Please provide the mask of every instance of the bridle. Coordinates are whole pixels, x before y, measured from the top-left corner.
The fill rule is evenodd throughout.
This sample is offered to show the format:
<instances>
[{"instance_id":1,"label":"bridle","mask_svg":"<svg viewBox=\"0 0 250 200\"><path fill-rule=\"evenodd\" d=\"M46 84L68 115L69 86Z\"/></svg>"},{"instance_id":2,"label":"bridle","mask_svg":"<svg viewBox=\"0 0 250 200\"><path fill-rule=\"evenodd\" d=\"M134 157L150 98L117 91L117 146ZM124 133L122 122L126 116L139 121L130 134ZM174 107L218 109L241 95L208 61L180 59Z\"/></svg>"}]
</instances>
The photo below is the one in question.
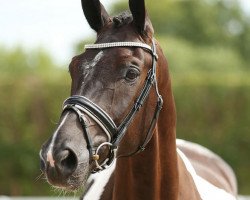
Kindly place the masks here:
<instances>
[{"instance_id":1,"label":"bridle","mask_svg":"<svg viewBox=\"0 0 250 200\"><path fill-rule=\"evenodd\" d=\"M159 94L156 77L156 64L158 57L156 50L156 46L154 40L152 40L152 48L148 45L143 43L133 42L117 42L111 43L91 44L85 45L85 49L101 49L119 47L137 47L142 48L147 51L151 53L152 57L152 68L148 71L145 83L131 110L124 119L118 127L112 119L106 112L93 102L89 99L83 96L77 95L72 96L66 99L63 104L63 111L70 110L74 111L77 115L82 127L87 144L87 147L89 151L90 157L95 161L96 167L92 172L93 173L103 170L110 166L113 162L116 157L116 153L120 142L124 136L128 127L129 127L137 112L142 107L145 100L148 96L152 85L154 85L156 90L157 98L157 102L154 114L152 119L146 136L142 145L140 145L136 151L126 156L131 156L144 150L146 146L152 137L154 128L158 118L161 109L163 104L163 100L160 94ZM86 115L96 122L102 129L108 137L108 141L101 144L95 148L91 139L87 126L85 115ZM109 146L109 153L106 159L100 164L98 163L99 157L98 153L103 146Z\"/></svg>"},{"instance_id":2,"label":"bridle","mask_svg":"<svg viewBox=\"0 0 250 200\"><path fill-rule=\"evenodd\" d=\"M163 104L163 100L160 94L159 94L156 77L156 64L158 57L156 51L156 47L153 39L152 49L149 45L143 43L133 42L119 42L109 43L95 44L85 45L85 49L99 49L119 47L137 47L142 48L151 53L152 57L152 66L148 73L143 87L140 94L137 98L132 108L125 118L118 127L112 119L106 112L93 102L89 99L83 96L75 95L68 98L64 101L63 108L63 112L67 110L71 110L75 112L78 116L80 122L82 126L90 156L95 162L96 168L91 172L94 173L103 170L110 166L113 162L116 157L116 153L120 142L124 136L128 127L131 123L135 116L137 112L142 107L145 100L148 96L151 88L154 83L157 95L157 102L153 118L151 121L147 134L142 145L140 145L136 151L128 156L131 156L144 150L146 146L152 137L154 128L158 118L161 109ZM87 115L97 123L103 130L108 137L108 141L101 144L96 148L94 148L93 143L88 132L86 120L85 115ZM106 159L100 164L98 163L99 157L98 151L104 146L109 146L109 153Z\"/></svg>"}]
</instances>

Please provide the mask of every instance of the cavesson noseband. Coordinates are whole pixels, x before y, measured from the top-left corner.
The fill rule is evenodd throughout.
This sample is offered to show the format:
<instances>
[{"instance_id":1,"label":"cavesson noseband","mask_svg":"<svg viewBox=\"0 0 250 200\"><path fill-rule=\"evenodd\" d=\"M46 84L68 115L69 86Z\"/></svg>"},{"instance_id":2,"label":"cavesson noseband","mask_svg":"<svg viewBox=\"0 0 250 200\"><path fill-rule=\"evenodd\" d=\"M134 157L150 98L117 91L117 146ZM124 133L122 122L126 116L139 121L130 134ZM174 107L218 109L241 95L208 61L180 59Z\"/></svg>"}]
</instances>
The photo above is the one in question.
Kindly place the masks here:
<instances>
[{"instance_id":1,"label":"cavesson noseband","mask_svg":"<svg viewBox=\"0 0 250 200\"><path fill-rule=\"evenodd\" d=\"M156 53L156 47L153 39L152 49L149 45L143 43L135 42L115 42L111 43L91 44L85 45L85 49L101 49L119 47L137 47L142 48L147 51L151 53L152 57L152 68L148 72L145 82L140 94L137 98L133 107L119 126L117 126L109 115L102 109L96 104L89 99L83 96L75 95L68 98L64 101L63 107L63 111L70 110L74 111L77 115L82 126L87 145L91 158L95 161L96 167L92 172L93 173L103 170L110 166L113 162L116 157L116 153L120 142L124 136L128 127L131 123L134 118L138 110L142 107L145 100L148 96L151 88L154 83L156 91L157 97L157 103L154 114L153 119L152 119L146 136L142 145L138 147L137 151L127 156L130 156L144 150L146 146L152 137L154 128L158 118L161 109L163 104L163 100L160 94L159 94L156 77L156 64L158 57ZM95 148L88 132L86 120L85 115L86 115L95 121L102 129L108 137L108 141L101 144ZM109 146L109 154L107 158L100 164L98 163L99 157L98 151L104 146Z\"/></svg>"}]
</instances>

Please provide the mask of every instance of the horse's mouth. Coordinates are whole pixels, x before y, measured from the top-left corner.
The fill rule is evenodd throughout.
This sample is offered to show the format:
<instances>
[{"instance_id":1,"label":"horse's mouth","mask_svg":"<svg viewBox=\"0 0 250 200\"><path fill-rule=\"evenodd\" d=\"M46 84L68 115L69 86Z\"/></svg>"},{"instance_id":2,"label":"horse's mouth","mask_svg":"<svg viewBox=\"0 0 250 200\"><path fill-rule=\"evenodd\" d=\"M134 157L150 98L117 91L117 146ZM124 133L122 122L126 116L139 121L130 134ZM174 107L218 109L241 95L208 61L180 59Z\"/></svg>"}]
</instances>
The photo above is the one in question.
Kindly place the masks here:
<instances>
[{"instance_id":1,"label":"horse's mouth","mask_svg":"<svg viewBox=\"0 0 250 200\"><path fill-rule=\"evenodd\" d=\"M86 179L84 175L73 175L65 179L61 178L58 179L47 174L46 177L48 182L52 187L63 190L69 192L74 192L82 189L87 181L87 177Z\"/></svg>"},{"instance_id":2,"label":"horse's mouth","mask_svg":"<svg viewBox=\"0 0 250 200\"><path fill-rule=\"evenodd\" d=\"M59 171L55 165L55 167L47 166L47 168L43 172L48 182L52 187L63 190L69 192L74 192L82 189L86 183L88 178L90 174L87 169L89 169L83 167L84 171L79 169L81 168L79 167L73 174L66 176L63 174L62 174L60 170Z\"/></svg>"}]
</instances>

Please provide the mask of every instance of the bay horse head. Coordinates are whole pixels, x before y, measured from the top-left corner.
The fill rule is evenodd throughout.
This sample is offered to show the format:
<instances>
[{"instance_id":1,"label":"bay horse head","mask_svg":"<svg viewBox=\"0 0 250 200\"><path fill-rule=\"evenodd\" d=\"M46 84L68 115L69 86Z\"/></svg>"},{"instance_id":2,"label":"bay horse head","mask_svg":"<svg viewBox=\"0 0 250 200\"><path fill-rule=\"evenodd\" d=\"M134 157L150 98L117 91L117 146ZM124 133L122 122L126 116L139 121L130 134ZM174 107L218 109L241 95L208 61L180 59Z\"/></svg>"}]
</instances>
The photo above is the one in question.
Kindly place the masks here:
<instances>
[{"instance_id":1,"label":"bay horse head","mask_svg":"<svg viewBox=\"0 0 250 200\"><path fill-rule=\"evenodd\" d=\"M82 0L82 7L86 18L89 24L97 33L96 43L85 45L85 52L73 58L70 64L69 69L72 80L71 91L71 96L64 101L60 121L55 131L48 141L44 143L40 152L41 168L50 184L68 190L76 190L85 184L91 173L95 173L107 169L116 159L116 167L113 175L108 182L108 189L105 190L101 199L117 199L121 200L134 199L191 199L195 200L202 199L226 199L234 200L237 192L237 186L235 176L230 167L218 156L199 145L176 140L176 114L167 61L159 45L153 36L154 32L149 18L146 12L144 0L129 0L130 13L126 12L114 17L110 17L99 0ZM215 194L215 198L210 198L211 194Z\"/></svg>"},{"instance_id":2,"label":"bay horse head","mask_svg":"<svg viewBox=\"0 0 250 200\"><path fill-rule=\"evenodd\" d=\"M85 46L86 51L80 55L74 57L69 67L70 74L72 79L71 96L65 100L59 124L51 138L44 144L40 152L42 170L51 184L70 190L75 190L85 183L90 174L104 169L111 165L115 158L130 156L144 150L145 147L150 140L160 111L162 107L163 101L158 89L159 80L157 66L164 58L153 36L153 28L145 9L144 0L129 0L130 13L126 12L114 17L109 16L101 3L97 0L82 0L82 7L86 18L89 24L97 33L97 38L95 44Z\"/></svg>"}]
</instances>

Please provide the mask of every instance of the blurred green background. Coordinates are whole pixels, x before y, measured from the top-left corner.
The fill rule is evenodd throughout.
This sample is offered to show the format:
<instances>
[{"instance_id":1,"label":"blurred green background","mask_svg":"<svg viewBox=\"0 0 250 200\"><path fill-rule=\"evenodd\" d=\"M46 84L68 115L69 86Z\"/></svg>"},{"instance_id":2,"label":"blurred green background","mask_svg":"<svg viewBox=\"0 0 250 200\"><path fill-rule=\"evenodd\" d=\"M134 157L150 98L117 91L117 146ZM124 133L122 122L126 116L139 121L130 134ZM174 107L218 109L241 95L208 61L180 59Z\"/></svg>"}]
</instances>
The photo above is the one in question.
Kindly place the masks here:
<instances>
[{"instance_id":1,"label":"blurred green background","mask_svg":"<svg viewBox=\"0 0 250 200\"><path fill-rule=\"evenodd\" d=\"M234 169L238 179L240 194L250 194L250 46L250 18L242 11L237 0L226 0L160 1L156 3L152 0L146 0L149 14L155 28L156 37L160 42L168 60L171 72L178 116L177 137L197 142L209 148L224 158ZM66 62L64 67L57 65L49 53L41 48L27 50L21 46L10 49L0 45L0 157L0 195L53 195L54 191L50 188L44 179L40 178L38 153L42 144L52 133L61 111L61 105L64 99L69 95L71 83ZM115 13L128 8L127 1L122 1L112 5L112 12ZM83 47L82 41L74 47L77 55Z\"/></svg>"}]
</instances>

